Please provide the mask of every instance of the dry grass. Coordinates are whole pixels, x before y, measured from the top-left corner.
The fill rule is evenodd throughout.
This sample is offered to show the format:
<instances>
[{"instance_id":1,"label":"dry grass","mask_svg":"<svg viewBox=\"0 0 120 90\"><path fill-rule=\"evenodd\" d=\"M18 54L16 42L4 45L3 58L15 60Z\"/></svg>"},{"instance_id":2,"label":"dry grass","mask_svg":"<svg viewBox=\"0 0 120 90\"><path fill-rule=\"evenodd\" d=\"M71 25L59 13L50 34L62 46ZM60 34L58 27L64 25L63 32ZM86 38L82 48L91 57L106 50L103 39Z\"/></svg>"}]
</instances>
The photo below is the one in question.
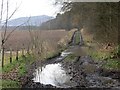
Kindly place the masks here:
<instances>
[{"instance_id":1,"label":"dry grass","mask_svg":"<svg viewBox=\"0 0 120 90\"><path fill-rule=\"evenodd\" d=\"M37 34L38 38L39 39L40 39L44 41L45 41L44 46L47 47L47 53L49 54L54 52L58 50L58 45L60 41L62 46L64 42L64 45L66 42L67 44L67 40L68 42L72 36L72 35L74 31L75 30L70 31L60 30L40 30L42 31L35 30L30 31L32 32L33 36L36 36ZM20 51L23 48L27 49L29 45L30 47L31 43L31 40L29 31L25 30L22 30L18 31L18 30L12 33L12 34L5 44L5 51L6 49L5 56L5 64L9 63L10 62L9 59L10 54L9 53L10 48L12 48L13 51L14 49L13 54L13 58L15 61L16 49L17 47ZM8 31L7 33L8 35L10 31ZM19 57L21 54L22 53L19 53ZM62 40L63 42L61 42ZM23 45L24 43L24 47Z\"/></svg>"},{"instance_id":2,"label":"dry grass","mask_svg":"<svg viewBox=\"0 0 120 90\"><path fill-rule=\"evenodd\" d=\"M23 44L24 44L24 48L25 48L29 47L27 46L30 45L31 41L30 43L31 40L29 31L25 30L19 30L21 31L17 31L13 32L9 39L7 41L5 45L6 50L9 50L11 48L14 50L16 50L16 47L19 49L23 48ZM39 38L42 39L46 40L52 43L53 45L53 43L57 43L61 38L65 36L68 32L64 30L51 30L47 31L47 30L42 31L44 30L40 31L36 30L32 30L32 34L35 34L33 35L37 34L38 35L39 33ZM7 33L8 34L10 31L7 32Z\"/></svg>"}]
</instances>

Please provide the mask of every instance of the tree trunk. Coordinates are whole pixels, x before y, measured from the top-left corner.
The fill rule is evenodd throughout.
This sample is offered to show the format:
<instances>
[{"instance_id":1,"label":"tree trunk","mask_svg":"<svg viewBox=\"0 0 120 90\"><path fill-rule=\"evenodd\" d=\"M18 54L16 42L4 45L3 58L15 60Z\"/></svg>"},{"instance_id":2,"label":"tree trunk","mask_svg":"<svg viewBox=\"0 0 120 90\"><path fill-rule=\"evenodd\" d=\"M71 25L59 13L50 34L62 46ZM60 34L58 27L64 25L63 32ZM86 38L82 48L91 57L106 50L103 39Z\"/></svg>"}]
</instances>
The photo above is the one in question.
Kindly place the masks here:
<instances>
[{"instance_id":1,"label":"tree trunk","mask_svg":"<svg viewBox=\"0 0 120 90\"><path fill-rule=\"evenodd\" d=\"M2 46L2 67L4 67L4 49L5 49L3 45Z\"/></svg>"}]
</instances>

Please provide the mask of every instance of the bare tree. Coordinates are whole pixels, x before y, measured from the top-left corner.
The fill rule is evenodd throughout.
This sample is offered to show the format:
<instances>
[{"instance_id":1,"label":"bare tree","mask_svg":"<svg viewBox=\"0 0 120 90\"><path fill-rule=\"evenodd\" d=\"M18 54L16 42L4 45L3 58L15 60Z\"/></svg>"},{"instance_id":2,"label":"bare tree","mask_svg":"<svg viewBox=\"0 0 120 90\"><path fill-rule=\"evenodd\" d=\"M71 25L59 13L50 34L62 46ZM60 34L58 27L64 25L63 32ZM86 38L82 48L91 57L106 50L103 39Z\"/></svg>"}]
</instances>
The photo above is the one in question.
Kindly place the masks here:
<instances>
[{"instance_id":1,"label":"bare tree","mask_svg":"<svg viewBox=\"0 0 120 90\"><path fill-rule=\"evenodd\" d=\"M37 31L37 32L33 34L33 41L32 41L34 46L34 50L33 53L36 59L39 60L40 60L41 72L42 70L42 64L43 54L42 56L43 52L43 40L41 38L41 31Z\"/></svg>"},{"instance_id":2,"label":"bare tree","mask_svg":"<svg viewBox=\"0 0 120 90\"><path fill-rule=\"evenodd\" d=\"M45 41L41 36L41 30L37 31L33 31L31 27L32 27L29 23L28 21L28 30L30 35L31 41L31 42L33 49L32 51L34 56L35 56L35 59L40 61L41 70L42 72L42 59L44 59L45 58L47 54L46 53L47 51L45 47Z\"/></svg>"},{"instance_id":3,"label":"bare tree","mask_svg":"<svg viewBox=\"0 0 120 90\"><path fill-rule=\"evenodd\" d=\"M6 1L6 4L5 1L6 0L2 0L1 4L1 8L0 9L1 9L0 14L1 12L0 17L0 30L2 31L1 34L1 46L2 60L2 68L4 65L4 58L5 44L6 42L14 31L18 28L26 23L26 22L23 23L17 26L12 30L8 33L7 34L8 28L8 22L13 16L17 11L20 6L16 7L13 12L9 15L9 0ZM4 15L4 9L6 9L6 13ZM5 16L5 20L3 20L3 16Z\"/></svg>"}]
</instances>

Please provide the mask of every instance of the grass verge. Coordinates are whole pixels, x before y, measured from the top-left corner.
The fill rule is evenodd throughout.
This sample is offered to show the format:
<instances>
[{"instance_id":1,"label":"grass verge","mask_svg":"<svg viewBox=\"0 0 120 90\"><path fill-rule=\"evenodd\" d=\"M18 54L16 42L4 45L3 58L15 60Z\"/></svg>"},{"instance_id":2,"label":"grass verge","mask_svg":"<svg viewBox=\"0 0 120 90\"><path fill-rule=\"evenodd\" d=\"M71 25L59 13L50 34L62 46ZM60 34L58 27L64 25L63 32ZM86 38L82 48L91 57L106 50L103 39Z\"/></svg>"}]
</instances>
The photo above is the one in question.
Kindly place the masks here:
<instances>
[{"instance_id":1,"label":"grass verge","mask_svg":"<svg viewBox=\"0 0 120 90\"><path fill-rule=\"evenodd\" d=\"M2 80L2 88L19 88L20 86L19 87L19 82L18 81L6 80Z\"/></svg>"},{"instance_id":2,"label":"grass verge","mask_svg":"<svg viewBox=\"0 0 120 90\"><path fill-rule=\"evenodd\" d=\"M67 56L64 60L66 62L70 62L68 61L73 62L74 62L75 59L76 61L76 56L73 54L71 54Z\"/></svg>"},{"instance_id":3,"label":"grass verge","mask_svg":"<svg viewBox=\"0 0 120 90\"><path fill-rule=\"evenodd\" d=\"M107 62L103 65L103 69L104 68L109 70L120 71L120 61L117 59L108 59Z\"/></svg>"},{"instance_id":4,"label":"grass verge","mask_svg":"<svg viewBox=\"0 0 120 90\"><path fill-rule=\"evenodd\" d=\"M120 71L120 59L119 58L115 58L111 59L111 55L112 56L114 55L109 52L107 52L95 51L89 50L89 55L92 56L93 59L97 61L103 61L104 62L102 66L102 68L109 70Z\"/></svg>"},{"instance_id":5,"label":"grass verge","mask_svg":"<svg viewBox=\"0 0 120 90\"><path fill-rule=\"evenodd\" d=\"M75 43L77 46L80 42L80 34L78 30L76 33L75 39Z\"/></svg>"},{"instance_id":6,"label":"grass verge","mask_svg":"<svg viewBox=\"0 0 120 90\"><path fill-rule=\"evenodd\" d=\"M32 64L34 61L34 57L31 55L26 55L26 57L20 57L18 61L15 60L10 64L5 65L2 71L3 74L8 73L12 70L16 68L17 68L18 72L18 77L23 76L27 73L27 69L26 66ZM16 79L16 81L12 80L11 80L5 79L7 80L2 80L2 88L19 88L20 87L19 80Z\"/></svg>"}]
</instances>

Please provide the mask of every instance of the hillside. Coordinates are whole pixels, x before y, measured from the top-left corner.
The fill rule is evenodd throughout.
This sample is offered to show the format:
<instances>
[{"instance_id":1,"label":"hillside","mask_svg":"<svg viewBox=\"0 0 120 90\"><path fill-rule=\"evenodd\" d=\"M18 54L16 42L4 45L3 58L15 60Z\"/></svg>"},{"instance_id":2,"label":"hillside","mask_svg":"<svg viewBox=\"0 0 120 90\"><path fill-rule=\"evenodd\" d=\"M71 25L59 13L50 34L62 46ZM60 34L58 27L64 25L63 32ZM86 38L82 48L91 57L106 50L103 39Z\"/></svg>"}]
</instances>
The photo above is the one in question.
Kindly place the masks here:
<instances>
[{"instance_id":1,"label":"hillside","mask_svg":"<svg viewBox=\"0 0 120 90\"><path fill-rule=\"evenodd\" d=\"M30 25L35 26L39 26L44 22L49 21L47 20L53 19L53 17L45 15L40 15L42 16L31 16L29 23ZM8 26L17 26L23 23L28 21L29 17L22 17L14 19L13 19L8 22ZM24 25L25 26L28 24Z\"/></svg>"}]
</instances>

